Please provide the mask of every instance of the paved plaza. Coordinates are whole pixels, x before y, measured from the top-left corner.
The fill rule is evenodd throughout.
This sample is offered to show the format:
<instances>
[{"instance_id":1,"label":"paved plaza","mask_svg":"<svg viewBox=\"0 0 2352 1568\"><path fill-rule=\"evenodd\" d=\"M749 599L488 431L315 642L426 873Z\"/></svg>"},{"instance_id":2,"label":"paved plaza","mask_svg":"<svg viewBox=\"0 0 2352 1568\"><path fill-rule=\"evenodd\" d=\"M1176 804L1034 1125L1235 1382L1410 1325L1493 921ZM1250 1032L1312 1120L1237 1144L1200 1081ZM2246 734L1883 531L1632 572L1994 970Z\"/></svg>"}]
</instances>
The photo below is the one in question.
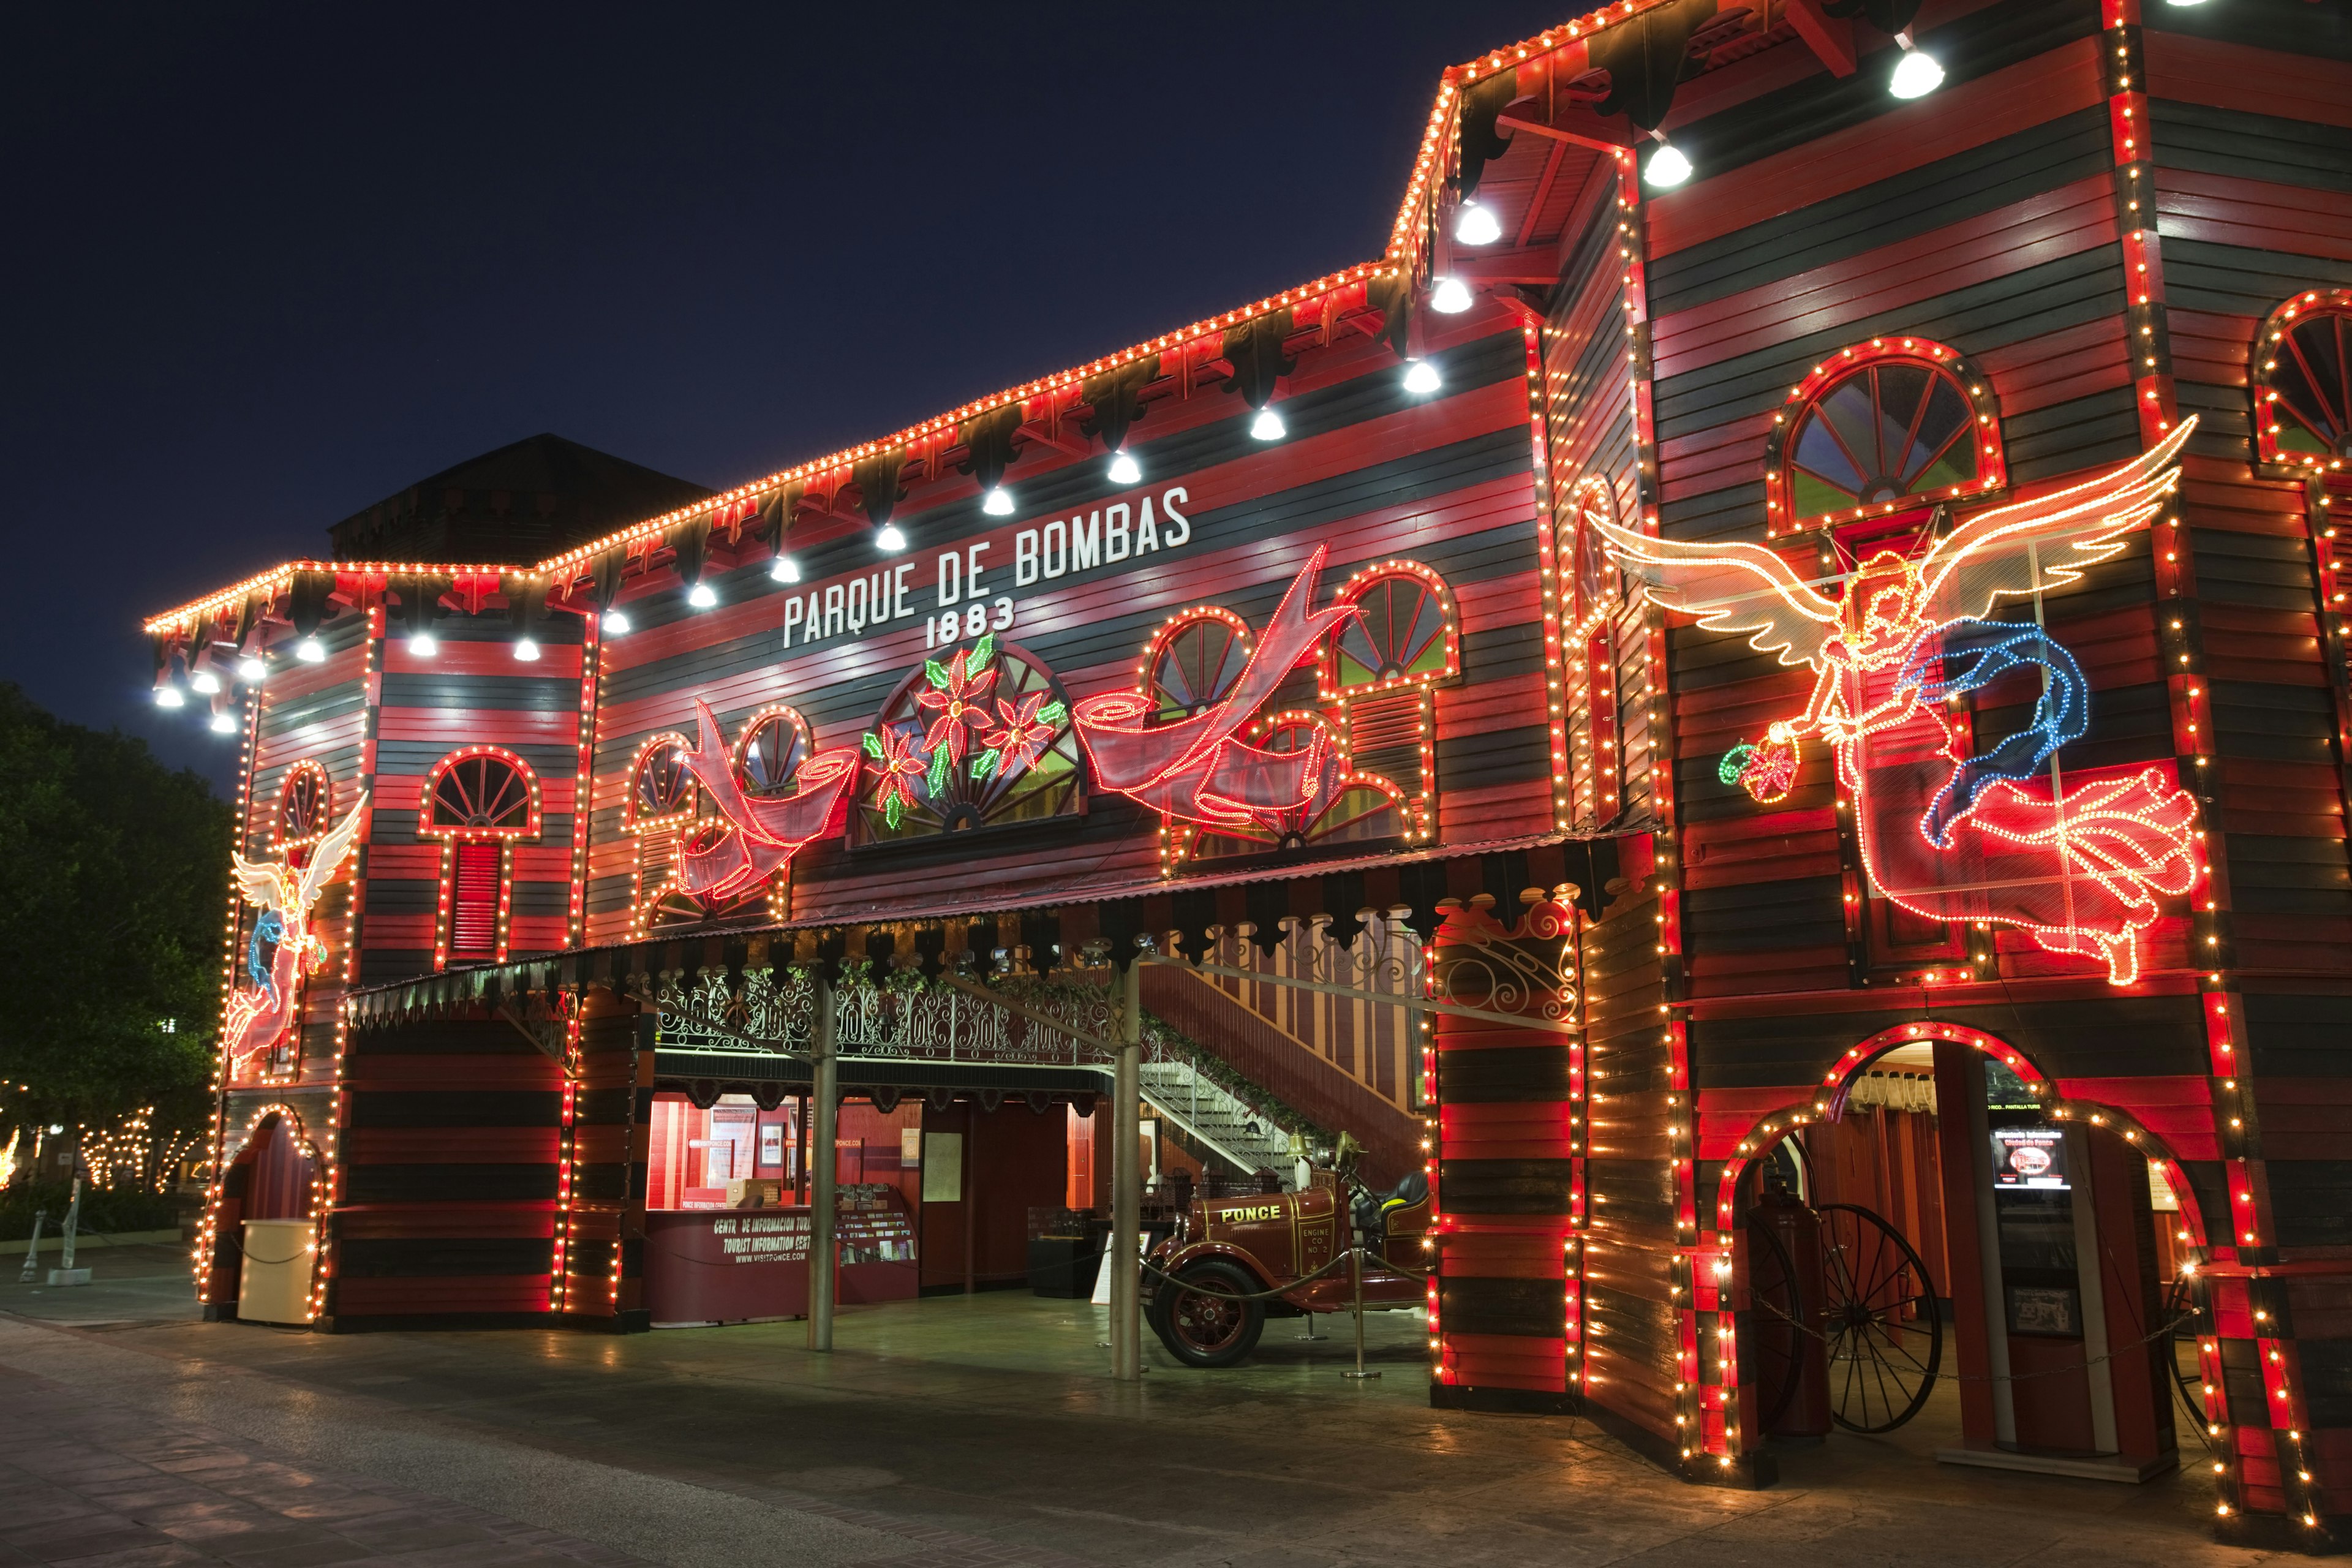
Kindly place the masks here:
<instances>
[{"instance_id":1,"label":"paved plaza","mask_svg":"<svg viewBox=\"0 0 2352 1568\"><path fill-rule=\"evenodd\" d=\"M1844 1436L1782 1454L1782 1484L1753 1494L1690 1487L1665 1476L1582 1421L1430 1411L1413 1318L1371 1318L1373 1382L1350 1384L1345 1319L1316 1342L1276 1321L1254 1364L1224 1373L1189 1373L1158 1353L1140 1389L1106 1378L1102 1309L1003 1293L845 1310L832 1357L809 1355L798 1323L616 1337L532 1331L325 1335L195 1321L176 1248L86 1253L100 1279L86 1290L0 1288L0 1563L469 1566L545 1564L1150 1564L1176 1568L1431 1564L1943 1565L2054 1562L2180 1568L2262 1560L2210 1539L2206 1489L2190 1475L2144 1487L1962 1470L1932 1462L1939 1408L1889 1439Z\"/></svg>"}]
</instances>

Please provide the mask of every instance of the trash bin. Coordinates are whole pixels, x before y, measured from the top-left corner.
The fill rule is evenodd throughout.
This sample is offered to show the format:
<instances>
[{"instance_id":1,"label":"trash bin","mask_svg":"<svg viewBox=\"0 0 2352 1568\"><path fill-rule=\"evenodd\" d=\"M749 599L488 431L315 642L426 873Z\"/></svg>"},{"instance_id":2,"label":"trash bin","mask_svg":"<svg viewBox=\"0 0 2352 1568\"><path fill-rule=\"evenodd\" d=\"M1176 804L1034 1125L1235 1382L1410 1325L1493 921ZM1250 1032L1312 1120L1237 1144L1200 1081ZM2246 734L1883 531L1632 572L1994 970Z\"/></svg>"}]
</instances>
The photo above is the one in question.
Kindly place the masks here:
<instances>
[{"instance_id":1,"label":"trash bin","mask_svg":"<svg viewBox=\"0 0 2352 1568\"><path fill-rule=\"evenodd\" d=\"M310 1297L315 1255L315 1222L309 1219L249 1219L244 1222L237 1316L244 1321L299 1325L313 1321Z\"/></svg>"},{"instance_id":2,"label":"trash bin","mask_svg":"<svg viewBox=\"0 0 2352 1568\"><path fill-rule=\"evenodd\" d=\"M1104 1245L1100 1228L1089 1212L1054 1208L1031 1208L1029 1216L1028 1276L1034 1297L1085 1300L1092 1289Z\"/></svg>"}]
</instances>

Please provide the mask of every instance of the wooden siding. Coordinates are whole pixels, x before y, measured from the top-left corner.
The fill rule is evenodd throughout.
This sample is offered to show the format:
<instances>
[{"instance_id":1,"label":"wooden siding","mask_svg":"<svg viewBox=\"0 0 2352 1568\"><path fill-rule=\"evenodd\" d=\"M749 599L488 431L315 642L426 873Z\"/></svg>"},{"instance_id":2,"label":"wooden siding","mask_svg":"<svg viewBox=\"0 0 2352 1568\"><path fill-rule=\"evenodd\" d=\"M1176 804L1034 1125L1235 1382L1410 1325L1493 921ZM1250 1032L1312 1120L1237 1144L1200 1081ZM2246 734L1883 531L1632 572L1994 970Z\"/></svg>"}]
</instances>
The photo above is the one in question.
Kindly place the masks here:
<instances>
[{"instance_id":1,"label":"wooden siding","mask_svg":"<svg viewBox=\"0 0 2352 1568\"><path fill-rule=\"evenodd\" d=\"M330 1314L340 1321L479 1315L509 1320L549 1311L561 1140L562 1075L555 1063L503 1020L438 1019L398 1027L354 1031L344 1060L342 1201L336 1216Z\"/></svg>"},{"instance_id":2,"label":"wooden siding","mask_svg":"<svg viewBox=\"0 0 2352 1568\"><path fill-rule=\"evenodd\" d=\"M445 857L443 843L418 834L425 781L436 763L454 752L474 745L497 745L520 758L539 780L542 809L541 831L514 847L509 949L515 953L561 949L566 942L572 884L572 847L580 712L581 629L577 621L561 617L539 631L541 658L531 665L513 659L511 627L501 616L474 618L453 616L436 626L437 651L431 659L414 658L396 636L385 642L362 981L373 983L431 972Z\"/></svg>"},{"instance_id":3,"label":"wooden siding","mask_svg":"<svg viewBox=\"0 0 2352 1568\"><path fill-rule=\"evenodd\" d=\"M1445 391L1424 403L1402 393L1387 349L1332 349L1320 385L1296 391L1281 404L1292 435L1277 447L1250 440L1238 400L1216 398L1182 429L1138 428L1147 484L1111 489L1091 462L1007 480L1027 514L1003 527L964 500L899 515L922 564L940 546L984 543L989 597L1011 595L1018 617L1003 639L1050 670L1074 698L1132 683L1140 649L1167 614L1194 604L1217 603L1260 627L1313 546L1328 544L1324 598L1359 566L1392 556L1414 559L1439 572L1457 596L1463 626L1463 681L1437 692L1440 841L1470 843L1546 830L1550 821L1524 345L1490 318L1486 327L1434 352ZM709 700L731 740L743 717L768 701L790 701L810 720L819 746L856 745L897 687L926 658L921 620L782 647L782 594L754 567L718 579L721 607L698 616L666 595L631 605L637 629L606 643L603 656L586 907L590 940L612 940L627 931L635 847L619 826L629 767L644 740L665 731L692 732L692 699ZM1160 884L1156 823L1121 796L1095 795L1083 817L953 839L867 848L822 845L795 866L795 916L886 914L894 906L987 884L1011 896ZM1021 587L1014 583L1015 535L1051 518L1118 500L1160 501L1176 487L1192 531L1188 544L1129 569L1110 565ZM808 587L885 563L860 534L803 554ZM936 584L908 579L909 603L930 605Z\"/></svg>"},{"instance_id":4,"label":"wooden siding","mask_svg":"<svg viewBox=\"0 0 2352 1568\"><path fill-rule=\"evenodd\" d=\"M1605 184L1582 236L1575 243L1543 331L1547 457L1563 583L1570 582L1584 488L1595 481L1606 492L1616 521L1639 516L1636 441L1626 349L1632 336L1622 279L1623 215L1614 199L1613 171L1602 171ZM1647 819L1650 798L1650 746L1643 609L1635 597L1587 634L1587 647L1570 651L1565 674L1565 731L1572 826L1585 831ZM1563 619L1573 626L1578 605L1563 604ZM1606 721L1595 727L1596 701Z\"/></svg>"},{"instance_id":5,"label":"wooden siding","mask_svg":"<svg viewBox=\"0 0 2352 1568\"><path fill-rule=\"evenodd\" d=\"M1678 1442L1676 1386L1685 1381L1676 1289L1684 1239L1676 1226L1676 1184L1673 1170L1672 1055L1660 1025L1659 1000L1667 994L1664 963L1656 947L1661 900L1653 894L1630 900L1586 932L1582 942L1587 1082L1585 1184L1589 1192L1583 1249L1584 1394L1588 1403L1648 1439L1654 1449Z\"/></svg>"}]
</instances>

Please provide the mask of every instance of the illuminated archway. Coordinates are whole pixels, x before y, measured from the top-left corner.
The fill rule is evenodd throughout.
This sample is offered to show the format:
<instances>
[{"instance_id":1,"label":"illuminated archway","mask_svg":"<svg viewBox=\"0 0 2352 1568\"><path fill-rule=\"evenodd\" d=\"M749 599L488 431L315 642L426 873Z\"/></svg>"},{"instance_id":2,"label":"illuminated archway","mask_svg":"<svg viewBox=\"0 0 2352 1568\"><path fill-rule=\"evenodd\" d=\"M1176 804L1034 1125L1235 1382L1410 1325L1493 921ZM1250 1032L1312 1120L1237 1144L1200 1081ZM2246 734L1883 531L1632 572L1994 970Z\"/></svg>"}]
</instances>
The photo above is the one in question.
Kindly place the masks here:
<instances>
[{"instance_id":1,"label":"illuminated archway","mask_svg":"<svg viewBox=\"0 0 2352 1568\"><path fill-rule=\"evenodd\" d=\"M2178 1237L2191 1249L2180 1270L2194 1279L2201 1300L2208 1231L2198 1198L2177 1153L2132 1113L2101 1102L2062 1099L2057 1081L2022 1049L1990 1031L1948 1021L1927 1020L1886 1027L1849 1048L1823 1073L1815 1094L1756 1118L1726 1161L1717 1184L1716 1240L1708 1264L1718 1292L1714 1309L1721 1381L1711 1387L1700 1387L1695 1358L1688 1363L1689 1380L1702 1413L1710 1395L1720 1404L1721 1438L1700 1441L1725 1465L1762 1439L1759 1432L1743 1441L1738 1329L1727 1292L1734 1279L1735 1261L1730 1237L1738 1189L1748 1170L1800 1129L1841 1112L1845 1097L1870 1063L1900 1047L1939 1042L1969 1046L2014 1073L2046 1106L2053 1120L2078 1121L2116 1135L2160 1168L2180 1204ZM2205 1393L2204 1419L2217 1444L2228 1422L2216 1339L2202 1333L2199 1341ZM1694 1302L1685 1344L1696 1346L1698 1308ZM1707 1430L1702 1417L1685 1428L1704 1434ZM1685 1447L1686 1461L1700 1457Z\"/></svg>"}]
</instances>

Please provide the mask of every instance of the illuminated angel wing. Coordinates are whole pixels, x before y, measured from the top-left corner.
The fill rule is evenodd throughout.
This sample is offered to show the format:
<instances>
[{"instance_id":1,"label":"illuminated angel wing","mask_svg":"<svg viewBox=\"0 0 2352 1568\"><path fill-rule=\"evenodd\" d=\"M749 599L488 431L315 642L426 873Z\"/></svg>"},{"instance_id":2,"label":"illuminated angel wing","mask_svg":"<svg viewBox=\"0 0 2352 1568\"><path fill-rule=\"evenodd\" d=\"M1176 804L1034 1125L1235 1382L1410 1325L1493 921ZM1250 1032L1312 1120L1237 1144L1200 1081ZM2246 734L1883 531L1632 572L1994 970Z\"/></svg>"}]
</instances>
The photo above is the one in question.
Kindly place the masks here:
<instances>
[{"instance_id":1,"label":"illuminated angel wing","mask_svg":"<svg viewBox=\"0 0 2352 1568\"><path fill-rule=\"evenodd\" d=\"M315 904L320 892L332 879L355 842L367 810L370 796L362 791L346 816L320 838L309 862L300 869L294 890L298 898L299 910L306 911Z\"/></svg>"},{"instance_id":2,"label":"illuminated angel wing","mask_svg":"<svg viewBox=\"0 0 2352 1568\"><path fill-rule=\"evenodd\" d=\"M2193 415L2145 455L2090 480L2044 497L1984 511L1937 542L1922 566L1921 614L1933 622L1988 615L2002 597L2022 595L2074 581L2090 566L2110 558L2124 547L2124 536L2151 521L2173 492L2179 478L2173 460L2198 422Z\"/></svg>"},{"instance_id":3,"label":"illuminated angel wing","mask_svg":"<svg viewBox=\"0 0 2352 1568\"><path fill-rule=\"evenodd\" d=\"M1662 607L1696 616L1701 626L1710 631L1749 634L1748 646L1756 651L1779 654L1781 665L1806 663L1820 668L1823 648L1834 633L1840 617L1837 605L1805 584L1781 556L1758 544L1736 542L1677 542L1647 537L1594 517L1593 521L1622 569L1643 582L1649 599Z\"/></svg>"},{"instance_id":4,"label":"illuminated angel wing","mask_svg":"<svg viewBox=\"0 0 2352 1568\"><path fill-rule=\"evenodd\" d=\"M289 894L282 867L275 862L253 862L232 851L233 875L240 893L246 901L261 910L284 909Z\"/></svg>"}]
</instances>

